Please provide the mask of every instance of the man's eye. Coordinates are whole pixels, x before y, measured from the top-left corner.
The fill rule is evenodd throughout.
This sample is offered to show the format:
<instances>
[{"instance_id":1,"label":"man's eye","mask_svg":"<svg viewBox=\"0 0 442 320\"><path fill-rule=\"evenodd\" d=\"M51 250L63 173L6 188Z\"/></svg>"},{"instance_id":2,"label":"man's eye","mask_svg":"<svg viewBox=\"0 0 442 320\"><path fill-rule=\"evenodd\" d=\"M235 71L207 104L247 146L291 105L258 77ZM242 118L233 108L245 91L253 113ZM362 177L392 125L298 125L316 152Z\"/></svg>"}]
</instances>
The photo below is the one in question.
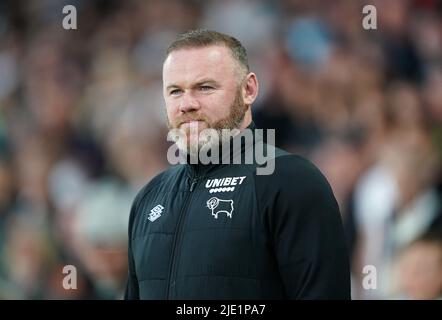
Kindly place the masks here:
<instances>
[{"instance_id":1,"label":"man's eye","mask_svg":"<svg viewBox=\"0 0 442 320\"><path fill-rule=\"evenodd\" d=\"M213 89L213 87L209 86L202 86L200 87L201 91L208 91Z\"/></svg>"},{"instance_id":2,"label":"man's eye","mask_svg":"<svg viewBox=\"0 0 442 320\"><path fill-rule=\"evenodd\" d=\"M182 91L178 89L173 89L175 90L170 91L170 95L176 95L180 93Z\"/></svg>"}]
</instances>

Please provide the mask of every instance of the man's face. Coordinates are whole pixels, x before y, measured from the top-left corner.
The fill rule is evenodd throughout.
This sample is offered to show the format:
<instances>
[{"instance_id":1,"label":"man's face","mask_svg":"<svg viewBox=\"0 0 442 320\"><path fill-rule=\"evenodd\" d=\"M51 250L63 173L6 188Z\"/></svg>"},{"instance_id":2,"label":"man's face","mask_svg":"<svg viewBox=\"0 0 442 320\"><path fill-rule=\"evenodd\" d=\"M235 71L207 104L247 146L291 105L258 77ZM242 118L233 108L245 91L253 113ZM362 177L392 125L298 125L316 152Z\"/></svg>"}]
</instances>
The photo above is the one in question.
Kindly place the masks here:
<instances>
[{"instance_id":1,"label":"man's face","mask_svg":"<svg viewBox=\"0 0 442 320\"><path fill-rule=\"evenodd\" d=\"M198 140L199 134L202 130L210 128L220 131L222 129L240 129L247 109L242 98L238 75L238 65L230 54L230 50L223 46L209 46L211 47L181 49L170 53L163 66L163 92L167 110L168 124L170 129L182 129L186 134L186 144L191 146L191 150L197 150L210 141ZM190 134L190 128L198 126L197 134Z\"/></svg>"}]
</instances>

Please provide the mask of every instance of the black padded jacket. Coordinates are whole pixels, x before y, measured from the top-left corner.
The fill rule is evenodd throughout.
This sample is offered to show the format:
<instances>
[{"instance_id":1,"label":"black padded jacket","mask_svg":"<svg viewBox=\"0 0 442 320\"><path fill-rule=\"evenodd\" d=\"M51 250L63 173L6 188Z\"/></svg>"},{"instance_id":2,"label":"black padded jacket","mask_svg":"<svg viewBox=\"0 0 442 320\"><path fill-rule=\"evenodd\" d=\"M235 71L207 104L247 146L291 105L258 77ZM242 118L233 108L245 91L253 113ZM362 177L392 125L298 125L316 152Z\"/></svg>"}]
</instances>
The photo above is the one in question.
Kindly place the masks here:
<instances>
[{"instance_id":1,"label":"black padded jacket","mask_svg":"<svg viewBox=\"0 0 442 320\"><path fill-rule=\"evenodd\" d=\"M129 222L129 273L125 295L125 299L350 299L350 276L348 256L340 214L337 203L328 182L319 170L308 160L275 148L273 175L257 175L258 163L245 164L175 165L152 179L136 196L131 210ZM240 152L246 154L254 151L242 144ZM255 131L253 122L249 128ZM261 143L267 147L261 140L252 144Z\"/></svg>"}]
</instances>

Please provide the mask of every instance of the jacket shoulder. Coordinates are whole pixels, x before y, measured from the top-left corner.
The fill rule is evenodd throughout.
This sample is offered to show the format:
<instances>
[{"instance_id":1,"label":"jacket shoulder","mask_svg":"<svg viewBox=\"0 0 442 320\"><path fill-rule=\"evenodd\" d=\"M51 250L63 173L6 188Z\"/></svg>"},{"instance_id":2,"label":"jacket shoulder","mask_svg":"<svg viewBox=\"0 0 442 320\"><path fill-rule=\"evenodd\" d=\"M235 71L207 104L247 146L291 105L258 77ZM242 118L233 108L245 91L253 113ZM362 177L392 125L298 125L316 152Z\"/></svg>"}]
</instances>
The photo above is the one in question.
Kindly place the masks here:
<instances>
[{"instance_id":1,"label":"jacket shoulder","mask_svg":"<svg viewBox=\"0 0 442 320\"><path fill-rule=\"evenodd\" d=\"M322 176L322 173L316 165L306 158L301 156L287 153L275 158L275 175L285 175L301 177L318 177Z\"/></svg>"},{"instance_id":2,"label":"jacket shoulder","mask_svg":"<svg viewBox=\"0 0 442 320\"><path fill-rule=\"evenodd\" d=\"M328 194L333 193L329 183L324 175L317 166L307 159L301 156L292 154L285 152L281 152L280 154L276 153L273 165L273 172L267 175L260 175L256 172L256 181L258 188L265 192L274 192L286 190L288 193L293 195L298 194L324 193Z\"/></svg>"},{"instance_id":3,"label":"jacket shoulder","mask_svg":"<svg viewBox=\"0 0 442 320\"><path fill-rule=\"evenodd\" d=\"M284 150L275 147L274 157L270 159L264 164L259 166L262 167L268 165L268 163L272 161L274 164L274 171L267 175L271 176L282 177L293 176L322 176L322 174L315 164L303 156L292 154Z\"/></svg>"},{"instance_id":4,"label":"jacket shoulder","mask_svg":"<svg viewBox=\"0 0 442 320\"><path fill-rule=\"evenodd\" d=\"M143 198L147 196L153 190L157 188L161 185L165 183L170 183L174 184L178 178L179 174L184 170L184 165L176 165L169 168L163 171L158 174L142 187L138 192L133 202L133 209L136 211L140 203L142 202Z\"/></svg>"}]
</instances>

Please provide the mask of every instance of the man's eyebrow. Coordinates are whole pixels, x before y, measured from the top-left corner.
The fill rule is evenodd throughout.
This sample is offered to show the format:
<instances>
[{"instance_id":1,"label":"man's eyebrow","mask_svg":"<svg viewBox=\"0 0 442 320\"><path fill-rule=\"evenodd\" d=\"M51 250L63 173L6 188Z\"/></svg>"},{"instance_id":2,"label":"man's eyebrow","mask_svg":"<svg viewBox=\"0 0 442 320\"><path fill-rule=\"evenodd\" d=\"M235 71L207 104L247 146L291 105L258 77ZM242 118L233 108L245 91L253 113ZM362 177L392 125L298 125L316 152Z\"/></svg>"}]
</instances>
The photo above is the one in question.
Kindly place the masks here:
<instances>
[{"instance_id":1,"label":"man's eyebrow","mask_svg":"<svg viewBox=\"0 0 442 320\"><path fill-rule=\"evenodd\" d=\"M215 86L218 86L219 84L216 80L209 78L204 78L200 80L193 84L193 87L202 86L200 85L207 84ZM180 86L176 84L171 84L166 87L166 89L167 91L171 89L180 88Z\"/></svg>"},{"instance_id":2,"label":"man's eyebrow","mask_svg":"<svg viewBox=\"0 0 442 320\"><path fill-rule=\"evenodd\" d=\"M179 88L179 86L175 84L170 84L172 85L168 85L166 88L167 91L173 88Z\"/></svg>"},{"instance_id":3,"label":"man's eyebrow","mask_svg":"<svg viewBox=\"0 0 442 320\"><path fill-rule=\"evenodd\" d=\"M203 84L219 85L218 84L218 82L213 79L209 78L204 78L200 80L194 85L199 86Z\"/></svg>"}]
</instances>

